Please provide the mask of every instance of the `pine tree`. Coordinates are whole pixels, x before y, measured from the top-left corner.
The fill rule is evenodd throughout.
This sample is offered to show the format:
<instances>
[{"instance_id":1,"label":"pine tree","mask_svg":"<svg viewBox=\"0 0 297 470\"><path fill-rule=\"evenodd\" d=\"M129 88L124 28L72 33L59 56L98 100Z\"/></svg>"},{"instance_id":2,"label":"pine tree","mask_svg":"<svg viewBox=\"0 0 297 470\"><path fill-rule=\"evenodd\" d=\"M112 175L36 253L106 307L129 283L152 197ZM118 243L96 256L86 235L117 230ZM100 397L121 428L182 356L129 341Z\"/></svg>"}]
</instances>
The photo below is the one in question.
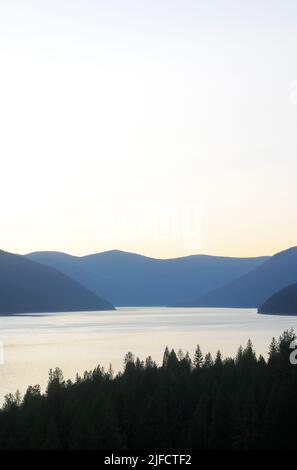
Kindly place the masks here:
<instances>
[{"instance_id":1,"label":"pine tree","mask_svg":"<svg viewBox=\"0 0 297 470\"><path fill-rule=\"evenodd\" d=\"M216 356L214 365L217 367L221 367L222 365L222 355L220 351L221 350L218 350Z\"/></svg>"},{"instance_id":2,"label":"pine tree","mask_svg":"<svg viewBox=\"0 0 297 470\"><path fill-rule=\"evenodd\" d=\"M167 365L169 354L170 354L168 346L166 346L163 357L163 367L166 367Z\"/></svg>"},{"instance_id":3,"label":"pine tree","mask_svg":"<svg viewBox=\"0 0 297 470\"><path fill-rule=\"evenodd\" d=\"M184 360L190 367L192 366L192 362L190 357L189 352L187 352L184 358Z\"/></svg>"},{"instance_id":4,"label":"pine tree","mask_svg":"<svg viewBox=\"0 0 297 470\"><path fill-rule=\"evenodd\" d=\"M124 360L124 369L125 373L127 373L133 371L135 368L135 357L133 353L132 352L128 352L125 357Z\"/></svg>"},{"instance_id":5,"label":"pine tree","mask_svg":"<svg viewBox=\"0 0 297 470\"><path fill-rule=\"evenodd\" d=\"M209 368L213 366L214 362L213 361L212 356L210 352L208 352L205 356L204 364L203 365L205 368Z\"/></svg>"},{"instance_id":6,"label":"pine tree","mask_svg":"<svg viewBox=\"0 0 297 470\"><path fill-rule=\"evenodd\" d=\"M201 350L199 344L198 344L195 351L194 358L194 362L193 360L194 366L196 369L201 368L203 365L203 355Z\"/></svg>"},{"instance_id":7,"label":"pine tree","mask_svg":"<svg viewBox=\"0 0 297 470\"><path fill-rule=\"evenodd\" d=\"M108 377L111 381L114 377L114 372L111 362L109 365L108 373Z\"/></svg>"},{"instance_id":8,"label":"pine tree","mask_svg":"<svg viewBox=\"0 0 297 470\"><path fill-rule=\"evenodd\" d=\"M155 367L155 364L151 356L148 356L145 361L145 369L147 369Z\"/></svg>"},{"instance_id":9,"label":"pine tree","mask_svg":"<svg viewBox=\"0 0 297 470\"><path fill-rule=\"evenodd\" d=\"M183 360L184 358L184 354L182 350L183 349L179 349L177 355L179 362Z\"/></svg>"},{"instance_id":10,"label":"pine tree","mask_svg":"<svg viewBox=\"0 0 297 470\"><path fill-rule=\"evenodd\" d=\"M278 349L278 344L275 338L276 337L273 337L269 347L268 358L268 363L271 364L275 362L276 361L279 350Z\"/></svg>"},{"instance_id":11,"label":"pine tree","mask_svg":"<svg viewBox=\"0 0 297 470\"><path fill-rule=\"evenodd\" d=\"M246 347L243 351L243 357L248 360L253 361L256 359L256 355L254 349L253 351L253 346L251 340L249 339Z\"/></svg>"},{"instance_id":12,"label":"pine tree","mask_svg":"<svg viewBox=\"0 0 297 470\"><path fill-rule=\"evenodd\" d=\"M140 370L144 368L144 365L143 360L142 362L138 356L136 359L135 365L136 369Z\"/></svg>"},{"instance_id":13,"label":"pine tree","mask_svg":"<svg viewBox=\"0 0 297 470\"><path fill-rule=\"evenodd\" d=\"M132 352L128 352L125 356L124 361L124 365L126 368L127 364L129 364L133 363L133 365L135 361L135 357L133 353Z\"/></svg>"},{"instance_id":14,"label":"pine tree","mask_svg":"<svg viewBox=\"0 0 297 470\"><path fill-rule=\"evenodd\" d=\"M235 360L236 364L239 364L241 362L243 355L243 349L241 345L240 346L238 349Z\"/></svg>"}]
</instances>

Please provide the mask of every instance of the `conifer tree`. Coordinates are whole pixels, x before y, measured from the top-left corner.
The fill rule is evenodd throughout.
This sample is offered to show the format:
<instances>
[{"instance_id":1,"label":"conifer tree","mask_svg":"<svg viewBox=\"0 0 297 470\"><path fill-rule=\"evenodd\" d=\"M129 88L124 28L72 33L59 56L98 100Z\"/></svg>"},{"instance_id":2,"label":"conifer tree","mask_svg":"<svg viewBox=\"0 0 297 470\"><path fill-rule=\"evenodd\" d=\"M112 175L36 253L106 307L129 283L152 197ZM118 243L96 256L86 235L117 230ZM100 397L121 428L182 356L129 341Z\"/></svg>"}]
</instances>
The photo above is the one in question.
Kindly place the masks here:
<instances>
[{"instance_id":1,"label":"conifer tree","mask_svg":"<svg viewBox=\"0 0 297 470\"><path fill-rule=\"evenodd\" d=\"M205 356L205 358L203 366L206 368L212 367L214 363L212 357L211 353L209 351Z\"/></svg>"},{"instance_id":2,"label":"conifer tree","mask_svg":"<svg viewBox=\"0 0 297 470\"><path fill-rule=\"evenodd\" d=\"M195 351L193 364L196 369L201 368L203 364L203 355L201 350L199 344L198 344Z\"/></svg>"},{"instance_id":3,"label":"conifer tree","mask_svg":"<svg viewBox=\"0 0 297 470\"><path fill-rule=\"evenodd\" d=\"M168 346L166 346L163 357L163 367L166 367L167 365L169 354L170 354Z\"/></svg>"}]
</instances>

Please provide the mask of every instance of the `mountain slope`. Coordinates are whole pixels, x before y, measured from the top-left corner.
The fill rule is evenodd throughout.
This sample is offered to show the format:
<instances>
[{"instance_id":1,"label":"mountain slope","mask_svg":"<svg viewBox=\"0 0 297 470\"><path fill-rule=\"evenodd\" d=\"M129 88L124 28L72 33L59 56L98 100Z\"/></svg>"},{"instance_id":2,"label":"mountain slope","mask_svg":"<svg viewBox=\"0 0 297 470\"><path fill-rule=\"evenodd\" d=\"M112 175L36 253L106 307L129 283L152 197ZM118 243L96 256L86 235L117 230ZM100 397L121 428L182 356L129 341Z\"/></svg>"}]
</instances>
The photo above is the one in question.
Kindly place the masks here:
<instances>
[{"instance_id":1,"label":"mountain slope","mask_svg":"<svg viewBox=\"0 0 297 470\"><path fill-rule=\"evenodd\" d=\"M151 258L131 253L114 250L102 253L79 257L71 256L63 253L51 252L38 252L27 255L30 259L55 268L77 281L95 293L111 300L114 305L123 306L147 306L172 304L197 295L202 295L211 290L230 282L255 268L264 262L268 258L232 258L198 255L164 260Z\"/></svg>"},{"instance_id":2,"label":"mountain slope","mask_svg":"<svg viewBox=\"0 0 297 470\"><path fill-rule=\"evenodd\" d=\"M297 282L279 291L272 296L258 308L258 313L273 314L278 314L297 315Z\"/></svg>"},{"instance_id":3,"label":"mountain slope","mask_svg":"<svg viewBox=\"0 0 297 470\"><path fill-rule=\"evenodd\" d=\"M262 304L267 299L276 292L290 284L297 282L297 246L276 254L260 266L247 274L223 287L212 291L204 296L197 296L196 300L187 302L185 306L214 307L230 307L255 308Z\"/></svg>"},{"instance_id":4,"label":"mountain slope","mask_svg":"<svg viewBox=\"0 0 297 470\"><path fill-rule=\"evenodd\" d=\"M0 251L0 314L21 313L34 313L51 312L114 309L111 304L55 269L41 265L22 256Z\"/></svg>"}]
</instances>

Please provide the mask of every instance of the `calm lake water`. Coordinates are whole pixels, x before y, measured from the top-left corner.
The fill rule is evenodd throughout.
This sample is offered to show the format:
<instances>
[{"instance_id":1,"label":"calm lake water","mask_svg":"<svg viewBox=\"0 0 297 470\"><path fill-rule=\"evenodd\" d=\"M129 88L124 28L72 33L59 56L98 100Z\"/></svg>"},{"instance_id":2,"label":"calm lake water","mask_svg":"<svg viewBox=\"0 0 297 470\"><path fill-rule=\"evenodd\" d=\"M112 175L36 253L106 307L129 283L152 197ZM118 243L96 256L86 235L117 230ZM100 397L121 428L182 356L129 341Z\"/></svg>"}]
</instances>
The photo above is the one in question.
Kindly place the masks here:
<instances>
[{"instance_id":1,"label":"calm lake water","mask_svg":"<svg viewBox=\"0 0 297 470\"><path fill-rule=\"evenodd\" d=\"M198 342L204 353L208 351L215 353L219 348L224 356L234 355L240 345L251 339L258 354L267 355L268 346L272 336L278 336L286 329L293 327L297 332L297 317L258 315L254 309L176 309L157 308L120 308L114 312L90 312L46 314L26 316L0 317L0 340L3 345L4 363L0 365L0 403L7 392L14 392L18 389L23 393L29 385L39 384L44 388L47 382L48 370L57 366L62 369L65 378L74 378L77 371L82 374L84 370L91 370L99 364L107 368L111 362L115 371L122 369L124 355L130 350L144 360L149 354L160 364L166 344L177 351L180 347L184 352L188 351L192 357Z\"/></svg>"}]
</instances>

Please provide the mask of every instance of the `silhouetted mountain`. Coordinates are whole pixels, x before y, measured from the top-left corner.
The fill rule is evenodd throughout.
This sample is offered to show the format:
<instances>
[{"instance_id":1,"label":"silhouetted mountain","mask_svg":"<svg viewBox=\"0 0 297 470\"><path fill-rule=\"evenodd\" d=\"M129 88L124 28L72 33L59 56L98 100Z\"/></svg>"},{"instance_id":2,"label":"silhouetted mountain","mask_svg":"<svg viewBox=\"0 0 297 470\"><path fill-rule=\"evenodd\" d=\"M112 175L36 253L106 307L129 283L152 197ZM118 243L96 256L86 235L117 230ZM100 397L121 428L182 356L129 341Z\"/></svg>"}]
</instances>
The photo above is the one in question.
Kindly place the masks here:
<instances>
[{"instance_id":1,"label":"silhouetted mountain","mask_svg":"<svg viewBox=\"0 0 297 470\"><path fill-rule=\"evenodd\" d=\"M297 315L297 282L279 291L273 295L259 307L258 311L259 313L272 314Z\"/></svg>"},{"instance_id":2,"label":"silhouetted mountain","mask_svg":"<svg viewBox=\"0 0 297 470\"><path fill-rule=\"evenodd\" d=\"M290 284L297 282L297 246L276 254L260 266L247 274L221 288L214 290L203 296L197 296L196 300L187 302L184 306L215 307L254 308L258 307L276 292Z\"/></svg>"},{"instance_id":3,"label":"silhouetted mountain","mask_svg":"<svg viewBox=\"0 0 297 470\"><path fill-rule=\"evenodd\" d=\"M82 257L71 256L64 253L50 252L38 252L27 255L30 259L55 268L77 281L95 293L111 300L114 305L129 306L148 306L173 304L198 295L202 295L211 290L230 282L255 268L264 262L268 258L233 258L198 255L164 260L151 258L135 254L115 250Z\"/></svg>"},{"instance_id":4,"label":"silhouetted mountain","mask_svg":"<svg viewBox=\"0 0 297 470\"><path fill-rule=\"evenodd\" d=\"M32 261L23 256L11 254L0 250L0 314L56 312L69 311L106 310L115 308L110 303L91 292L77 282L56 270Z\"/></svg>"}]
</instances>

